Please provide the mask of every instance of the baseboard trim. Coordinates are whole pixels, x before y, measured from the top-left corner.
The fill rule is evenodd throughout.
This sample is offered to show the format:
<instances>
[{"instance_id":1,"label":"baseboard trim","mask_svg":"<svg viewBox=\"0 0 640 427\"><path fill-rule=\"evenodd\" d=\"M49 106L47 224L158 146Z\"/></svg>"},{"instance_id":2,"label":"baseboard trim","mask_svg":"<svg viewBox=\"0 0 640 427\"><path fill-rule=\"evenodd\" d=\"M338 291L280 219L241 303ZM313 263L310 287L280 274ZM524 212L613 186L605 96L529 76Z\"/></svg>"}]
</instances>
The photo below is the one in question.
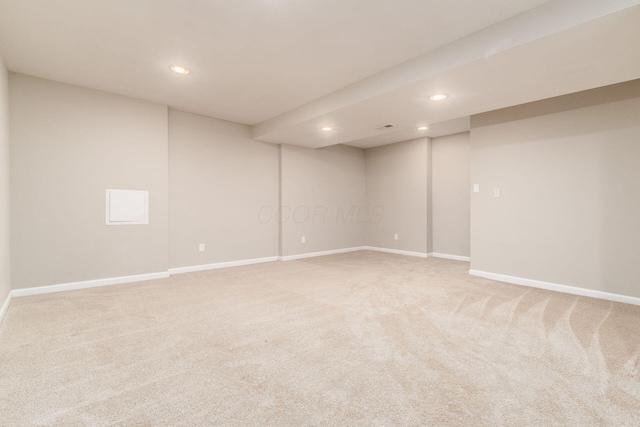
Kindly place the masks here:
<instances>
[{"instance_id":1,"label":"baseboard trim","mask_svg":"<svg viewBox=\"0 0 640 427\"><path fill-rule=\"evenodd\" d=\"M401 255L411 256L415 257L426 258L430 257L430 254L428 253L417 252L401 250L384 248L368 246L366 246L362 249L373 251L389 253Z\"/></svg>"},{"instance_id":2,"label":"baseboard trim","mask_svg":"<svg viewBox=\"0 0 640 427\"><path fill-rule=\"evenodd\" d=\"M0 308L0 321L1 323L3 319L10 306L13 294L13 291L10 291L1 307Z\"/></svg>"},{"instance_id":3,"label":"baseboard trim","mask_svg":"<svg viewBox=\"0 0 640 427\"><path fill-rule=\"evenodd\" d=\"M209 270L232 267L240 266L263 263L278 261L281 258L277 256L268 257L224 262L192 266L172 268L168 270L170 275L174 275L179 274Z\"/></svg>"},{"instance_id":4,"label":"baseboard trim","mask_svg":"<svg viewBox=\"0 0 640 427\"><path fill-rule=\"evenodd\" d=\"M54 285L28 288L22 289L14 289L12 292L12 297L18 297L52 293L89 288L128 283L165 278L169 277L169 272L160 272L158 273L153 273L102 279L93 280Z\"/></svg>"},{"instance_id":5,"label":"baseboard trim","mask_svg":"<svg viewBox=\"0 0 640 427\"><path fill-rule=\"evenodd\" d=\"M438 253L432 253L429 255L435 258L439 258L452 260L470 262L470 258L471 257L446 254Z\"/></svg>"},{"instance_id":6,"label":"baseboard trim","mask_svg":"<svg viewBox=\"0 0 640 427\"><path fill-rule=\"evenodd\" d=\"M624 303L640 306L640 298L611 293L595 290L587 289L547 282L493 273L475 270L469 270L469 274L476 276L507 283L524 286L554 291L564 293Z\"/></svg>"},{"instance_id":7,"label":"baseboard trim","mask_svg":"<svg viewBox=\"0 0 640 427\"><path fill-rule=\"evenodd\" d=\"M351 248L345 248L333 250L324 251L301 254L280 257L280 261L288 261L321 256L353 252L364 250L367 248L365 247L353 247Z\"/></svg>"}]
</instances>

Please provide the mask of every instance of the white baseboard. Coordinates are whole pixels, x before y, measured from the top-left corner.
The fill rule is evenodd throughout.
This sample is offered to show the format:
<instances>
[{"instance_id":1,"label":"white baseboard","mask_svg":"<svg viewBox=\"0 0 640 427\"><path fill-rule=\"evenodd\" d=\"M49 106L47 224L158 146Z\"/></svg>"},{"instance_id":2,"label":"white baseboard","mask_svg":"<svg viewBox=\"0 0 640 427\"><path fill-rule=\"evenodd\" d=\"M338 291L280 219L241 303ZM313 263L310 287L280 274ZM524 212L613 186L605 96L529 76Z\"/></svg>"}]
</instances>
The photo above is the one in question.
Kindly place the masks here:
<instances>
[{"instance_id":1,"label":"white baseboard","mask_svg":"<svg viewBox=\"0 0 640 427\"><path fill-rule=\"evenodd\" d=\"M317 252L286 256L279 257L281 261L287 261L308 258L336 254L352 252L364 250L367 248L363 247L353 247L351 248L346 248Z\"/></svg>"},{"instance_id":2,"label":"white baseboard","mask_svg":"<svg viewBox=\"0 0 640 427\"><path fill-rule=\"evenodd\" d=\"M470 262L470 257L454 255L438 253L432 253L429 255L435 258L439 258L452 260Z\"/></svg>"},{"instance_id":3,"label":"white baseboard","mask_svg":"<svg viewBox=\"0 0 640 427\"><path fill-rule=\"evenodd\" d=\"M262 263L278 261L281 258L277 256L271 256L273 257L268 257L235 261L223 262L210 264L190 266L185 267L171 268L168 270L170 275L201 271L224 268L248 265Z\"/></svg>"},{"instance_id":4,"label":"white baseboard","mask_svg":"<svg viewBox=\"0 0 640 427\"><path fill-rule=\"evenodd\" d=\"M401 250L384 248L376 247L366 246L362 249L373 251L389 253L417 257L424 258L428 258L431 254L426 253Z\"/></svg>"},{"instance_id":5,"label":"white baseboard","mask_svg":"<svg viewBox=\"0 0 640 427\"><path fill-rule=\"evenodd\" d=\"M601 291L575 287L547 282L487 272L475 270L469 270L469 274L476 276L507 283L554 291L564 293L601 299L630 304L640 306L640 298L610 293Z\"/></svg>"},{"instance_id":6,"label":"white baseboard","mask_svg":"<svg viewBox=\"0 0 640 427\"><path fill-rule=\"evenodd\" d=\"M1 322L9 307L11 303L12 297L12 292L14 291L10 291L1 307L0 308L0 322Z\"/></svg>"},{"instance_id":7,"label":"white baseboard","mask_svg":"<svg viewBox=\"0 0 640 427\"><path fill-rule=\"evenodd\" d=\"M103 286L120 284L143 281L170 277L168 272L160 272L158 273L153 273L119 277L86 281L46 286L36 287L21 289L14 289L12 292L12 297L16 297L36 295L82 289Z\"/></svg>"}]
</instances>

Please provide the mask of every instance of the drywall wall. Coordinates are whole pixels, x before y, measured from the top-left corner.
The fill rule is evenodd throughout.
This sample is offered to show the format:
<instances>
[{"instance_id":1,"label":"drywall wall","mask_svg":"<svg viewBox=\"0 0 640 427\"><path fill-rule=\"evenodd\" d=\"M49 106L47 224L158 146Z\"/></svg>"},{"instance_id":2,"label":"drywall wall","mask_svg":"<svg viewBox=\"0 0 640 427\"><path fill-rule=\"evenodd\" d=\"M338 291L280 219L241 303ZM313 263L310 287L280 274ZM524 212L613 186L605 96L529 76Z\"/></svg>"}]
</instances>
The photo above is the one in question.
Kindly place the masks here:
<instances>
[{"instance_id":1,"label":"drywall wall","mask_svg":"<svg viewBox=\"0 0 640 427\"><path fill-rule=\"evenodd\" d=\"M470 165L469 161L470 143L470 132L432 139L432 193L433 231L433 253L468 257L470 253Z\"/></svg>"},{"instance_id":2,"label":"drywall wall","mask_svg":"<svg viewBox=\"0 0 640 427\"><path fill-rule=\"evenodd\" d=\"M317 149L311 149L285 145L280 146L282 217L281 254L286 256L363 246L367 216L365 200L365 159L364 150L357 148L339 145ZM302 237L306 238L306 243L301 242Z\"/></svg>"},{"instance_id":3,"label":"drywall wall","mask_svg":"<svg viewBox=\"0 0 640 427\"><path fill-rule=\"evenodd\" d=\"M11 197L11 255L12 283L14 289L167 271L168 254L167 186L167 107L102 92L11 73L10 78ZM105 226L105 189L126 189L149 190L149 225Z\"/></svg>"},{"instance_id":4,"label":"drywall wall","mask_svg":"<svg viewBox=\"0 0 640 427\"><path fill-rule=\"evenodd\" d=\"M1 56L0 58L0 307L4 304L11 290L10 265L10 156L9 133L9 100L8 73Z\"/></svg>"},{"instance_id":5,"label":"drywall wall","mask_svg":"<svg viewBox=\"0 0 640 427\"><path fill-rule=\"evenodd\" d=\"M640 252L640 190L640 80L626 83L472 117L471 144L471 182L480 185L480 193L472 193L471 210L471 269L635 297L640 297L640 270L637 257ZM500 188L500 198L493 197L493 188Z\"/></svg>"},{"instance_id":6,"label":"drywall wall","mask_svg":"<svg viewBox=\"0 0 640 427\"><path fill-rule=\"evenodd\" d=\"M173 268L278 256L278 226L276 214L278 205L278 146L250 140L250 127L243 125L169 109L169 266ZM205 252L199 252L200 243L205 243Z\"/></svg>"},{"instance_id":7,"label":"drywall wall","mask_svg":"<svg viewBox=\"0 0 640 427\"><path fill-rule=\"evenodd\" d=\"M428 138L427 143L427 183L427 220L426 224L427 228L427 251L429 254L433 253L433 207L433 167L432 144L432 139Z\"/></svg>"},{"instance_id":8,"label":"drywall wall","mask_svg":"<svg viewBox=\"0 0 640 427\"><path fill-rule=\"evenodd\" d=\"M427 254L429 249L428 238L428 229L429 169L430 138L421 138L366 150L366 195L367 211L369 215L366 230L366 245L376 247L422 253ZM397 232L398 240L393 239Z\"/></svg>"}]
</instances>

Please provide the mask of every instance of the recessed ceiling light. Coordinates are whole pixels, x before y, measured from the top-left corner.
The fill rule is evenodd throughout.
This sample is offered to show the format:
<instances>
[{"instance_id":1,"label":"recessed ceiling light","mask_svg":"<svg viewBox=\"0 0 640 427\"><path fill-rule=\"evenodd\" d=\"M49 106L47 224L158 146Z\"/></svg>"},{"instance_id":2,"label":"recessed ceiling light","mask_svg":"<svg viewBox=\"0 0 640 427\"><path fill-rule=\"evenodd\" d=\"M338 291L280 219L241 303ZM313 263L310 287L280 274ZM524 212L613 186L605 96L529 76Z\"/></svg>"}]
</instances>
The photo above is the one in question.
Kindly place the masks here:
<instances>
[{"instance_id":1,"label":"recessed ceiling light","mask_svg":"<svg viewBox=\"0 0 640 427\"><path fill-rule=\"evenodd\" d=\"M422 126L417 129L419 130L426 130L429 128L426 126Z\"/></svg>"},{"instance_id":2,"label":"recessed ceiling light","mask_svg":"<svg viewBox=\"0 0 640 427\"><path fill-rule=\"evenodd\" d=\"M170 69L176 73L185 75L190 73L190 70L187 68L183 66L175 65L171 66Z\"/></svg>"},{"instance_id":3,"label":"recessed ceiling light","mask_svg":"<svg viewBox=\"0 0 640 427\"><path fill-rule=\"evenodd\" d=\"M447 94L436 94L434 95L433 95L429 98L433 101L438 101L443 100L449 97L448 96Z\"/></svg>"},{"instance_id":4,"label":"recessed ceiling light","mask_svg":"<svg viewBox=\"0 0 640 427\"><path fill-rule=\"evenodd\" d=\"M324 127L322 128L321 129L321 130L326 131L331 131L334 129L330 127Z\"/></svg>"}]
</instances>

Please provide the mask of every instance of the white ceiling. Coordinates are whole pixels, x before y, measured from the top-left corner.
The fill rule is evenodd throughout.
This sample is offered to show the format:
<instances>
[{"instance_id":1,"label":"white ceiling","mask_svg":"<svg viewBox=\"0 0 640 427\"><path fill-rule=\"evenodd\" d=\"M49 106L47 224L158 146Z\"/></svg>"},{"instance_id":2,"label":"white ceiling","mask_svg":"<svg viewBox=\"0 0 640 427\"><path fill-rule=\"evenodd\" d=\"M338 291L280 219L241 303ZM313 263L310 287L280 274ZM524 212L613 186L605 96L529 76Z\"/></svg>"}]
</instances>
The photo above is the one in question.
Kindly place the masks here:
<instances>
[{"instance_id":1,"label":"white ceiling","mask_svg":"<svg viewBox=\"0 0 640 427\"><path fill-rule=\"evenodd\" d=\"M9 70L169 105L173 108L251 125L254 138L262 141L318 147L342 143L366 148L427 135L433 137L468 130L472 114L640 77L640 50L634 45L640 37L640 0L140 0L0 0L0 52ZM427 100L428 95L444 90L451 97L438 105ZM193 71L187 76L176 75L168 69L171 64L185 65ZM389 131L375 131L373 127L391 122L397 127ZM321 126L335 126L336 132L318 132ZM416 132L417 125L429 124L429 131Z\"/></svg>"},{"instance_id":2,"label":"white ceiling","mask_svg":"<svg viewBox=\"0 0 640 427\"><path fill-rule=\"evenodd\" d=\"M300 114L295 120L286 121L281 116L274 127L268 127L266 122L254 128L254 137L262 141L300 145L315 148L342 143L362 148L368 148L424 136L435 137L469 130L469 116L480 113L640 78L640 50L636 45L640 37L640 7L635 7L582 24L468 63L447 68L415 82L356 101L352 98L343 106L331 110L332 105L340 105L339 99L321 100L327 104L327 113L320 113L319 108L307 117ZM430 101L429 95L440 92L447 92L450 98L438 102ZM390 130L380 130L378 126L389 122L395 126ZM365 87L373 94L377 85L369 84ZM320 129L326 126L333 127L333 131L325 132ZM424 125L430 126L426 132L417 129Z\"/></svg>"},{"instance_id":3,"label":"white ceiling","mask_svg":"<svg viewBox=\"0 0 640 427\"><path fill-rule=\"evenodd\" d=\"M385 69L403 62L543 3L548 0L202 0L0 0L0 52L9 70L156 102L188 111L245 124L262 122ZM193 71L189 76L175 76L167 68L173 64L184 64Z\"/></svg>"}]
</instances>

